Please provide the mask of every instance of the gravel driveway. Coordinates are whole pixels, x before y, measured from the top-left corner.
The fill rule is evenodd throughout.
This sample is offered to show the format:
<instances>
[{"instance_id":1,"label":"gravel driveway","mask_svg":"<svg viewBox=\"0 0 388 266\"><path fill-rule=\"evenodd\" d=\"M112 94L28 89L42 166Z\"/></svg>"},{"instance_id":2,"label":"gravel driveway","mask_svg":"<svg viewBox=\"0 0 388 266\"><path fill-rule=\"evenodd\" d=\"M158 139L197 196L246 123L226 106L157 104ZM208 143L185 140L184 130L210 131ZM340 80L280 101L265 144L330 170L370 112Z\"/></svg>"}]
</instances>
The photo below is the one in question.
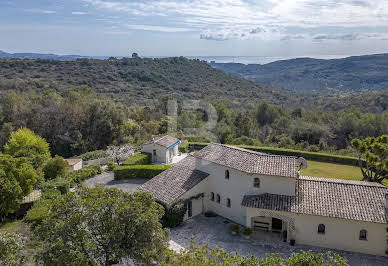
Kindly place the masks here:
<instances>
[{"instance_id":1,"label":"gravel driveway","mask_svg":"<svg viewBox=\"0 0 388 266\"><path fill-rule=\"evenodd\" d=\"M116 188L122 190L126 192L132 193L136 192L139 186L145 183L149 179L138 179L118 180L114 180L114 176L113 172L103 172L103 173L87 180L83 183L85 186L90 188L95 187L98 185L102 185L103 187L110 188Z\"/></svg>"},{"instance_id":2,"label":"gravel driveway","mask_svg":"<svg viewBox=\"0 0 388 266\"><path fill-rule=\"evenodd\" d=\"M291 246L287 243L276 241L271 242L262 240L247 240L240 236L232 236L228 229L230 222L226 219L219 216L215 217L207 217L200 215L187 221L186 223L179 227L171 229L171 233L170 248L178 251L182 248L189 248L192 238L195 244L207 244L210 248L219 247L229 252L236 252L241 255L254 255L258 257L265 257L265 253L279 253L288 258L294 252L298 252L301 250L311 250L315 252L324 253L331 251L347 258L350 265L388 265L388 259L384 257L375 256L357 253L341 251L302 245Z\"/></svg>"}]
</instances>

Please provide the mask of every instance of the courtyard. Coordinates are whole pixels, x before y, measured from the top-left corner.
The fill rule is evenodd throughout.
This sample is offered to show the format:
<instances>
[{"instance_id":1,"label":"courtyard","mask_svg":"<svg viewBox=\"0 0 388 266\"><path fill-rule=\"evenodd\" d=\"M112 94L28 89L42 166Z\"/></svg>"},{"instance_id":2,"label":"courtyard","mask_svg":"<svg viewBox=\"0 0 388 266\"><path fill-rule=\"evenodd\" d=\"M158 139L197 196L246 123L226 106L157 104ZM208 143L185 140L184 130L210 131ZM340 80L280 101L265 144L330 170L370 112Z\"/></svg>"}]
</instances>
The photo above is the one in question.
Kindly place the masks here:
<instances>
[{"instance_id":1,"label":"courtyard","mask_svg":"<svg viewBox=\"0 0 388 266\"><path fill-rule=\"evenodd\" d=\"M138 187L148 181L149 179L140 178L136 179L116 180L114 180L114 173L112 172L103 172L103 173L87 180L83 183L86 187L91 188L98 186L101 186L105 188L116 188L129 193L133 193L138 191Z\"/></svg>"},{"instance_id":2,"label":"courtyard","mask_svg":"<svg viewBox=\"0 0 388 266\"><path fill-rule=\"evenodd\" d=\"M275 237L271 237L265 233L259 233L255 235L253 239L248 240L239 235L232 235L228 229L232 222L220 216L212 217L206 217L202 214L187 221L182 225L176 228L171 229L171 233L170 248L176 251L183 249L188 249L192 240L198 245L206 244L212 248L218 247L230 252L236 252L241 255L253 255L259 257L265 257L267 253L279 253L284 257L288 257L293 253L298 252L302 250L306 251L311 250L315 252L324 253L329 251L337 253L342 256L347 258L349 265L388 265L388 258L371 255L329 249L310 246L300 245L291 246L287 243L282 242Z\"/></svg>"}]
</instances>

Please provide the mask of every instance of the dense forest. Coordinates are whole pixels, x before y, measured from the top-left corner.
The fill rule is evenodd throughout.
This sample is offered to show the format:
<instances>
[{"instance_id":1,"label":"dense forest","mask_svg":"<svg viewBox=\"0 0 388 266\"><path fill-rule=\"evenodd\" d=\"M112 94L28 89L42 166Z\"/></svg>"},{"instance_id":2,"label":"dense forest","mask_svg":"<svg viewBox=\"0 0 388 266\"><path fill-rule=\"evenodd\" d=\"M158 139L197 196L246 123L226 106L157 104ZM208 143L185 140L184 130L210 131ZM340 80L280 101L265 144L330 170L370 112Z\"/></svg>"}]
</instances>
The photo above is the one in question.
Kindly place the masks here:
<instances>
[{"instance_id":1,"label":"dense forest","mask_svg":"<svg viewBox=\"0 0 388 266\"><path fill-rule=\"evenodd\" d=\"M52 154L57 154L68 157L99 149L104 149L107 145L114 144L119 145L128 143L137 147L153 135L164 134L168 132L167 99L161 100L154 106L125 105L103 96L96 95L91 88L85 86L67 90L61 95L54 90L47 90L42 93L28 92L19 93L15 92L8 92L0 99L0 147L4 144L13 130L24 127L29 128L47 140ZM322 151L347 154L351 152L349 148L350 140L355 137L379 136L388 132L388 111L377 114L361 112L355 108L346 109L337 111L314 111L297 108L290 110L276 105L272 105L264 101L247 107L243 109L230 107L226 100L213 100L209 102L215 107L217 115L215 126L205 129L210 117L204 110L189 110L178 104L177 130L176 135L181 138L196 141L219 141L223 143L238 144L261 145L300 149L312 151ZM188 128L198 128L194 137L192 132L187 132Z\"/></svg>"},{"instance_id":2,"label":"dense forest","mask_svg":"<svg viewBox=\"0 0 388 266\"><path fill-rule=\"evenodd\" d=\"M197 60L190 60L183 57L157 59L127 58L119 59L111 58L107 60L83 59L68 61L37 59L0 59L0 92L11 91L23 91L32 90L38 92L42 92L48 89L54 89L60 93L77 86L86 85L92 88L98 94L108 96L127 104L149 104L162 97L168 95L173 96L178 99L192 99L217 98L221 95L231 103L238 104L249 102L253 103L260 100L264 100L275 104L298 103L298 97L293 95L289 91L262 86L242 78L236 77L213 68L205 62Z\"/></svg>"}]
</instances>

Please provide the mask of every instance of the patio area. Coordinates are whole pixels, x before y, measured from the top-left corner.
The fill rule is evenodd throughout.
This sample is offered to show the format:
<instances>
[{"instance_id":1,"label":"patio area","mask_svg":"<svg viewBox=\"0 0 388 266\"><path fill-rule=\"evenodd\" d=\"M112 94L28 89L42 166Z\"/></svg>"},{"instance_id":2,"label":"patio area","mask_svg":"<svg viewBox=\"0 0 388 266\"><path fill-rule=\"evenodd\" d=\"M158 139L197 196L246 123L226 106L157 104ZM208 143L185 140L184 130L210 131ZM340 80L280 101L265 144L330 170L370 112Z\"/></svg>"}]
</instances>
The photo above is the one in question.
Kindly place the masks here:
<instances>
[{"instance_id":1,"label":"patio area","mask_svg":"<svg viewBox=\"0 0 388 266\"><path fill-rule=\"evenodd\" d=\"M388 259L383 257L343 251L296 244L295 246L291 246L287 243L282 242L279 237L277 239L278 234L263 232L258 232L253 235L252 239L248 240L239 235L232 235L228 229L232 222L220 216L212 217L206 217L202 214L187 221L181 226L171 229L171 233L170 248L176 251L189 248L192 239L198 245L206 244L212 248L218 247L230 252L236 252L241 255L253 255L259 257L265 257L267 253L279 253L285 258L296 252L311 250L315 252L324 253L331 251L347 258L350 265L388 265Z\"/></svg>"}]
</instances>

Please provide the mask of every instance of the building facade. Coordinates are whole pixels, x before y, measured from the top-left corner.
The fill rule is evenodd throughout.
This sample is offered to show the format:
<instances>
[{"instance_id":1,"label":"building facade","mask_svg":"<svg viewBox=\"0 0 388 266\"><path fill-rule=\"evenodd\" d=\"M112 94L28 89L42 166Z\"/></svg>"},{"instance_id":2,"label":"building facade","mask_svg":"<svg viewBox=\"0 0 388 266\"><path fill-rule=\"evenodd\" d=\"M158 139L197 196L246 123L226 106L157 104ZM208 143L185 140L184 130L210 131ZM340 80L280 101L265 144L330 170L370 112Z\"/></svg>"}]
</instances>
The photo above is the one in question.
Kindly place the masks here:
<instances>
[{"instance_id":1,"label":"building facade","mask_svg":"<svg viewBox=\"0 0 388 266\"><path fill-rule=\"evenodd\" d=\"M155 163L172 164L174 157L178 155L179 151L178 152L178 147L181 143L179 139L166 135L167 136L158 137L154 138L148 142L144 144L142 148L142 152L144 152L152 154L152 162Z\"/></svg>"},{"instance_id":2,"label":"building facade","mask_svg":"<svg viewBox=\"0 0 388 266\"><path fill-rule=\"evenodd\" d=\"M388 188L379 184L365 182L300 176L298 170L297 157L270 155L220 144L211 144L193 155L186 158L179 163L142 185L140 190L152 193L159 202L167 206L172 205L179 200L188 200L188 210L184 219L209 211L213 212L243 226L251 228L255 231L263 231L274 232L280 236L279 240L323 247L386 256L388 231L387 216L387 200Z\"/></svg>"}]
</instances>

